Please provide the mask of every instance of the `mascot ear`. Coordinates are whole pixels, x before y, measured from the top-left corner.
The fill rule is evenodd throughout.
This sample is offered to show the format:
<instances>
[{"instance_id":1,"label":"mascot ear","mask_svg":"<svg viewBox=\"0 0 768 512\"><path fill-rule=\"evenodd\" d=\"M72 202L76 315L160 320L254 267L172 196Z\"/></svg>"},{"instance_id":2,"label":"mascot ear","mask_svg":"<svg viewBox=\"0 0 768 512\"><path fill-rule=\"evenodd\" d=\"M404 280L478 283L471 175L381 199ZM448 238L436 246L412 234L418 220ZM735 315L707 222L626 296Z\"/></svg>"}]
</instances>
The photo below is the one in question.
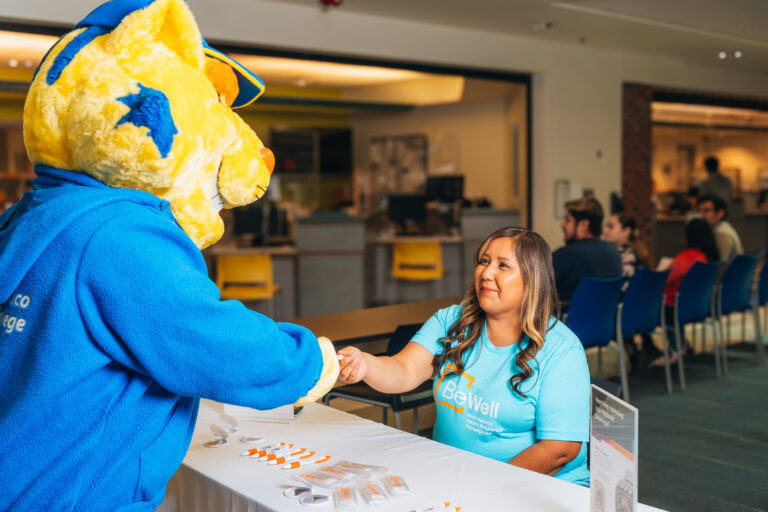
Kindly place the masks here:
<instances>
[{"instance_id":1,"label":"mascot ear","mask_svg":"<svg viewBox=\"0 0 768 512\"><path fill-rule=\"evenodd\" d=\"M184 0L156 0L144 8L136 11L125 17L111 33L106 45L107 49L117 56L126 51L130 52L132 48L144 46L150 41L159 41L176 53L186 62L197 69L204 70L204 57L202 43L202 38L192 13Z\"/></svg>"}]
</instances>

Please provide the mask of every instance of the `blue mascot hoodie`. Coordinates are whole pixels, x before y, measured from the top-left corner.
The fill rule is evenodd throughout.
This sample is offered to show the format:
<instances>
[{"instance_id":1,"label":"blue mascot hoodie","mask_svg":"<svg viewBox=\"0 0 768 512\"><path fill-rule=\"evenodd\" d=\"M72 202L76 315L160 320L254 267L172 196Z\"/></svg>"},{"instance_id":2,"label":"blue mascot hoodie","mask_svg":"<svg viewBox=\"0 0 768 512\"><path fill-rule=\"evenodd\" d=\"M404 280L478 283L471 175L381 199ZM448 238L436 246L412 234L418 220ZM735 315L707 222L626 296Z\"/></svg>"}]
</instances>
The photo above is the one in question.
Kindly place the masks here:
<instances>
[{"instance_id":1,"label":"blue mascot hoodie","mask_svg":"<svg viewBox=\"0 0 768 512\"><path fill-rule=\"evenodd\" d=\"M37 165L33 189L0 217L0 501L0 510L27 511L45 510L134 511L154 510L163 499L165 486L182 461L192 434L200 397L262 409L293 403L317 382L323 365L316 337L304 327L272 321L234 301L221 301L218 289L209 277L200 251L176 222L167 202L143 191L111 188L84 174Z\"/></svg>"}]
</instances>

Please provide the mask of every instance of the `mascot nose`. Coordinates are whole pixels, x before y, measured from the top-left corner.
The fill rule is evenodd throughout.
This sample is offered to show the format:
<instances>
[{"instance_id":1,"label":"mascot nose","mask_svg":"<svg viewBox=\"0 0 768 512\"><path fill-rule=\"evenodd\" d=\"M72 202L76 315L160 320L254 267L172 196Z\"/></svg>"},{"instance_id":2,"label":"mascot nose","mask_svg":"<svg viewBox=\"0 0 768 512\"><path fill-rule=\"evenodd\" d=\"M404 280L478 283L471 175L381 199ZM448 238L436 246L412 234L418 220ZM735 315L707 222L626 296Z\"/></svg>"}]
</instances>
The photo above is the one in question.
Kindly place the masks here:
<instances>
[{"instance_id":1,"label":"mascot nose","mask_svg":"<svg viewBox=\"0 0 768 512\"><path fill-rule=\"evenodd\" d=\"M275 158L273 153L270 149L266 147L262 147L260 150L260 155L263 160L269 171L270 175L272 175L274 169L275 163Z\"/></svg>"}]
</instances>

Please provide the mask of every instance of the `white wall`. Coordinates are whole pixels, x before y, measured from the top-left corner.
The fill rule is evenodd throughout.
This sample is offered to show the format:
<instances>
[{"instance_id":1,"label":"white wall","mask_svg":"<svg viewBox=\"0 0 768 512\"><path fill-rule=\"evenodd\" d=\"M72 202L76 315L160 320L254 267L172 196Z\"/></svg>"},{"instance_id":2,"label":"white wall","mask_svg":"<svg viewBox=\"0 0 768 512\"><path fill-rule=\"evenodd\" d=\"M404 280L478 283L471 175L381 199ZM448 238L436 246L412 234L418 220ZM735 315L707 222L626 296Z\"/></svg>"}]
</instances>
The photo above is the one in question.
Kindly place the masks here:
<instances>
[{"instance_id":1,"label":"white wall","mask_svg":"<svg viewBox=\"0 0 768 512\"><path fill-rule=\"evenodd\" d=\"M207 39L327 53L533 73L533 226L556 247L562 243L558 222L554 219L553 182L563 177L595 189L598 198L606 205L610 191L620 190L621 160L621 83L627 81L665 86L766 97L768 76L690 64L672 58L595 48L585 45L552 43L534 39L382 18L345 12L343 7L326 12L315 8L258 0L189 0ZM56 23L72 23L101 2L82 0L26 0L22 2L5 1L0 8L0 18L14 18ZM596 158L597 149L603 152L603 158Z\"/></svg>"}]
</instances>

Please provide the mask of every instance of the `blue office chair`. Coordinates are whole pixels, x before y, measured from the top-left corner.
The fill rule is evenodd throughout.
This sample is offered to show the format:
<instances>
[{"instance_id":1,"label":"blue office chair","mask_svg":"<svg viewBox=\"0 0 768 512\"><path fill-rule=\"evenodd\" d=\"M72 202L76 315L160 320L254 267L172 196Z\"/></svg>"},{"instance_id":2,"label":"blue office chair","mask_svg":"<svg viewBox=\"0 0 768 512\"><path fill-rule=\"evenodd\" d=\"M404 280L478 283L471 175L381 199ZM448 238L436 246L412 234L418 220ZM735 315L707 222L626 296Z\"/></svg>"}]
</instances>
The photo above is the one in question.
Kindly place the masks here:
<instances>
[{"instance_id":1,"label":"blue office chair","mask_svg":"<svg viewBox=\"0 0 768 512\"><path fill-rule=\"evenodd\" d=\"M763 266L759 275L758 282L758 306L765 306L768 302L768 261L766 261Z\"/></svg>"},{"instance_id":2,"label":"blue office chair","mask_svg":"<svg viewBox=\"0 0 768 512\"><path fill-rule=\"evenodd\" d=\"M621 334L624 339L630 339L636 334L644 334L651 335L657 328L661 327L664 349L665 373L667 393L672 393L671 371L669 361L669 344L666 334L664 308L664 290L670 270L656 271L643 268L637 270L631 279L623 297L621 319Z\"/></svg>"},{"instance_id":3,"label":"blue office chair","mask_svg":"<svg viewBox=\"0 0 768 512\"><path fill-rule=\"evenodd\" d=\"M728 376L727 348L730 338L730 313L740 312L746 315L747 310L752 310L755 316L755 322L756 340L762 340L757 309L753 301L752 287L756 267L759 260L758 256L742 255L737 255L728 266L723 274L720 282L717 302L722 344L722 355L723 375ZM727 319L727 330L723 332L723 321ZM741 333L745 333L745 329L743 324ZM763 343L757 343L759 348ZM758 360L760 356L758 347Z\"/></svg>"},{"instance_id":4,"label":"blue office chair","mask_svg":"<svg viewBox=\"0 0 768 512\"><path fill-rule=\"evenodd\" d=\"M387 425L387 412L390 408L394 412L396 428L401 429L400 412L404 410L413 409L413 432L418 435L418 407L434 402L433 391L433 380L429 379L414 390L401 394L389 394L376 391L364 382L346 385L330 391L324 398L324 402L327 406L332 398L344 398L381 407L383 412L383 424ZM388 343L386 352L388 356L395 355L403 349L421 327L421 323L397 326Z\"/></svg>"},{"instance_id":5,"label":"blue office chair","mask_svg":"<svg viewBox=\"0 0 768 512\"><path fill-rule=\"evenodd\" d=\"M625 363L623 343L619 326L620 322L620 299L622 287L626 281L625 277L621 276L616 278L604 279L589 277L584 277L575 290L564 322L577 336L585 348L598 347L598 377L602 378L602 347L609 347L610 341L615 340L618 353L618 367L625 400L629 402L629 390Z\"/></svg>"},{"instance_id":6,"label":"blue office chair","mask_svg":"<svg viewBox=\"0 0 768 512\"><path fill-rule=\"evenodd\" d=\"M718 337L715 293L715 284L720 266L719 262L708 263L696 262L684 277L674 298L674 327L678 359L678 366L681 389L685 391L685 379L682 349L682 331L688 323L700 322L704 324L710 323L713 330L716 373L719 379L721 375L721 370ZM703 337L705 332L703 325L702 330Z\"/></svg>"},{"instance_id":7,"label":"blue office chair","mask_svg":"<svg viewBox=\"0 0 768 512\"><path fill-rule=\"evenodd\" d=\"M755 293L756 304L755 309L758 310L764 306L768 305L768 259L763 265L759 274L756 295ZM764 341L761 336L756 339L756 349L759 363L765 363L765 350ZM768 310L766 310L766 317L765 322L761 325L768 326Z\"/></svg>"}]
</instances>

